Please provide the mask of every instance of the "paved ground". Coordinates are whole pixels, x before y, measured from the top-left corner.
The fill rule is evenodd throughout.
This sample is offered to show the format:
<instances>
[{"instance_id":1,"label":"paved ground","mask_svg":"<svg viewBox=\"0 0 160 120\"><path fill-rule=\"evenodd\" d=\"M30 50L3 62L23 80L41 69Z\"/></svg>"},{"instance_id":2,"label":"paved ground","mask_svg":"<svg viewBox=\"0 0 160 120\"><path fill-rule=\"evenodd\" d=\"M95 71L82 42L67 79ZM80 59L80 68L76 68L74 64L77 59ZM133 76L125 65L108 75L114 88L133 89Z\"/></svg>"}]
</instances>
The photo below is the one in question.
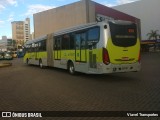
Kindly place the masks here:
<instances>
[{"instance_id":1,"label":"paved ground","mask_svg":"<svg viewBox=\"0 0 160 120\"><path fill-rule=\"evenodd\" d=\"M64 70L57 69L53 68L41 69L36 66L28 66L23 64L22 59L15 59L11 61L13 65L10 67L0 68L0 111L160 111L160 53L143 53L142 58L142 70L139 72L123 73L104 75L93 75L79 74L75 76L71 76ZM118 120L120 119L125 120L137 120L142 119L146 120L147 118L103 118L103 119L111 120L109 119ZM68 120L72 119L81 120L82 118L57 118L53 119L63 119ZM82 119L88 119L90 120L95 119L101 120L102 118L86 118ZM157 118L148 118L150 120L160 120ZM52 120L53 118L48 118Z\"/></svg>"}]
</instances>

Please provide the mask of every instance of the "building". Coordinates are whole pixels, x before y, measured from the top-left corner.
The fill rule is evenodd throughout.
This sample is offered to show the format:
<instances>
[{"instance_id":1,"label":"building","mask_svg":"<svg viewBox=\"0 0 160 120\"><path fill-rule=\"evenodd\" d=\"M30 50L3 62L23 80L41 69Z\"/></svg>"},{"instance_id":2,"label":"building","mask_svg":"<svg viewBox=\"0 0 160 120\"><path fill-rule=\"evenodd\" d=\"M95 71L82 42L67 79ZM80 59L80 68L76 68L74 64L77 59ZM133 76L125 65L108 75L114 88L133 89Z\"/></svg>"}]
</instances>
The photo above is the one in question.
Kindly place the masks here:
<instances>
[{"instance_id":1,"label":"building","mask_svg":"<svg viewBox=\"0 0 160 120\"><path fill-rule=\"evenodd\" d=\"M2 40L7 40L7 36L2 36Z\"/></svg>"},{"instance_id":2,"label":"building","mask_svg":"<svg viewBox=\"0 0 160 120\"><path fill-rule=\"evenodd\" d=\"M12 39L8 39L6 36L2 36L2 39L0 39L0 51L4 51L13 50L14 48L14 43Z\"/></svg>"},{"instance_id":3,"label":"building","mask_svg":"<svg viewBox=\"0 0 160 120\"><path fill-rule=\"evenodd\" d=\"M27 18L26 19L24 22L24 42L28 41L29 39L30 41L30 20L31 19Z\"/></svg>"},{"instance_id":4,"label":"building","mask_svg":"<svg viewBox=\"0 0 160 120\"><path fill-rule=\"evenodd\" d=\"M8 44L7 40L0 40L0 51L7 51L7 42Z\"/></svg>"},{"instance_id":5,"label":"building","mask_svg":"<svg viewBox=\"0 0 160 120\"><path fill-rule=\"evenodd\" d=\"M140 20L139 19L121 12L105 6L95 2L88 0L82 0L71 4L55 8L49 10L34 14L33 16L34 20L34 32L35 38L45 35L49 33L54 33L52 32L58 31L65 28L69 28L75 26L92 22L96 22L98 18L99 19L103 18L108 19L125 20L134 22L138 24L140 24Z\"/></svg>"},{"instance_id":6,"label":"building","mask_svg":"<svg viewBox=\"0 0 160 120\"><path fill-rule=\"evenodd\" d=\"M160 0L140 0L138 1L126 4L113 7L113 8L122 12L124 12L131 15L136 17L140 19L141 21L141 30L142 40L147 40L148 38L147 33L148 33L152 30L159 30L159 35L160 33L160 22L159 24L160 18L160 13L157 11L160 11L160 6L159 8L160 2Z\"/></svg>"},{"instance_id":7,"label":"building","mask_svg":"<svg viewBox=\"0 0 160 120\"><path fill-rule=\"evenodd\" d=\"M15 40L16 40L17 45L22 45L27 41L30 39L30 19L28 18L26 18L25 21L14 21L10 24L12 24L12 39Z\"/></svg>"},{"instance_id":8,"label":"building","mask_svg":"<svg viewBox=\"0 0 160 120\"><path fill-rule=\"evenodd\" d=\"M33 40L34 38L34 33L33 31L30 35L30 40Z\"/></svg>"}]
</instances>

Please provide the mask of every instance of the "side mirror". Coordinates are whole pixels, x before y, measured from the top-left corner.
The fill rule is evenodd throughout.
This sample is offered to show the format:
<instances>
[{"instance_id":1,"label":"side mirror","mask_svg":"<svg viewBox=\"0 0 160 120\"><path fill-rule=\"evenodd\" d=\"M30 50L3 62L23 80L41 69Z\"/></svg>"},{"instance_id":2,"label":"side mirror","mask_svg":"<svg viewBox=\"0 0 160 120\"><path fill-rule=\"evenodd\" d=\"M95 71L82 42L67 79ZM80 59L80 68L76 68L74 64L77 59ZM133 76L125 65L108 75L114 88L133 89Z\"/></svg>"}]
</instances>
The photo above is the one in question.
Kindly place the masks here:
<instances>
[{"instance_id":1,"label":"side mirror","mask_svg":"<svg viewBox=\"0 0 160 120\"><path fill-rule=\"evenodd\" d=\"M107 25L104 25L104 29L107 29Z\"/></svg>"}]
</instances>

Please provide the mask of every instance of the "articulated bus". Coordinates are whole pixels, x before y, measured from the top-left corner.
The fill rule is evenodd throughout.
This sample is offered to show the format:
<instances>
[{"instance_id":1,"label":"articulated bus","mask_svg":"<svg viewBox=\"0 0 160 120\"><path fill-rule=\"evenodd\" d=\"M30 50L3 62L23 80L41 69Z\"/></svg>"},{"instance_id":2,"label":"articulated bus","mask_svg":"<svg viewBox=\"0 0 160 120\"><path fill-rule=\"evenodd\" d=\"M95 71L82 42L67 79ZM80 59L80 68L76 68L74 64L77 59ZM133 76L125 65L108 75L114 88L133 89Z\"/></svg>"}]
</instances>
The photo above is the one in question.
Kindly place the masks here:
<instances>
[{"instance_id":1,"label":"articulated bus","mask_svg":"<svg viewBox=\"0 0 160 120\"><path fill-rule=\"evenodd\" d=\"M141 67L140 58L140 41L137 29L137 25L134 23L126 21L112 20L112 21L92 23L71 28L63 30L50 34L41 37L37 39L28 41L25 45L26 53L24 57L24 62L27 64L33 64L38 65L42 68L45 66L60 68L68 70L70 74L74 74L76 71L89 74L101 74L121 72L126 72L139 71Z\"/></svg>"}]
</instances>

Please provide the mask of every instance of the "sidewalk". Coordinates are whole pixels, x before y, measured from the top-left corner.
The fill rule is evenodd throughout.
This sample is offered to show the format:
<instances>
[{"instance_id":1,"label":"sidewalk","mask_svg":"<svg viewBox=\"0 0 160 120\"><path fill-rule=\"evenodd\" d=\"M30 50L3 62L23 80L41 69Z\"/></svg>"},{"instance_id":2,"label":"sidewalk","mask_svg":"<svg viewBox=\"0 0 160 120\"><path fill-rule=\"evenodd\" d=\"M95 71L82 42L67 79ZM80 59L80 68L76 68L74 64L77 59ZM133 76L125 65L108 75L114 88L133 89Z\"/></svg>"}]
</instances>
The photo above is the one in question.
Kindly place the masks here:
<instances>
[{"instance_id":1,"label":"sidewalk","mask_svg":"<svg viewBox=\"0 0 160 120\"><path fill-rule=\"evenodd\" d=\"M0 63L0 68L12 66L12 63L8 62L3 62L5 63Z\"/></svg>"}]
</instances>

